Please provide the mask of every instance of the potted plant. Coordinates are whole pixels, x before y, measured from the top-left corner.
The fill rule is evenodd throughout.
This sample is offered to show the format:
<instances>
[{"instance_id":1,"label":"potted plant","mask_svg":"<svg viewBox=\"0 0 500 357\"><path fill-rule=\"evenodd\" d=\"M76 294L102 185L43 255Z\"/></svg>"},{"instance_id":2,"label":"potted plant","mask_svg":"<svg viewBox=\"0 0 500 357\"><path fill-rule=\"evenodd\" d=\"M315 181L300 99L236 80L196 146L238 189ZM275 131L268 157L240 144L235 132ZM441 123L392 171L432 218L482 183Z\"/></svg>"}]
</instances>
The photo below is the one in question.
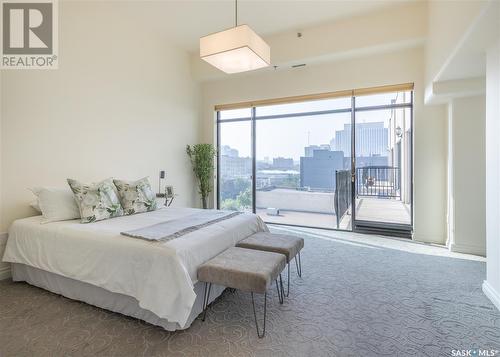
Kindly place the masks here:
<instances>
[{"instance_id":1,"label":"potted plant","mask_svg":"<svg viewBox=\"0 0 500 357\"><path fill-rule=\"evenodd\" d=\"M199 193L201 196L202 202L202 206L204 209L208 208L207 198L212 191L212 181L214 166L214 158L217 153L213 145L211 144L197 144L191 146L187 144L186 151L191 160L193 166L193 170L199 184Z\"/></svg>"}]
</instances>

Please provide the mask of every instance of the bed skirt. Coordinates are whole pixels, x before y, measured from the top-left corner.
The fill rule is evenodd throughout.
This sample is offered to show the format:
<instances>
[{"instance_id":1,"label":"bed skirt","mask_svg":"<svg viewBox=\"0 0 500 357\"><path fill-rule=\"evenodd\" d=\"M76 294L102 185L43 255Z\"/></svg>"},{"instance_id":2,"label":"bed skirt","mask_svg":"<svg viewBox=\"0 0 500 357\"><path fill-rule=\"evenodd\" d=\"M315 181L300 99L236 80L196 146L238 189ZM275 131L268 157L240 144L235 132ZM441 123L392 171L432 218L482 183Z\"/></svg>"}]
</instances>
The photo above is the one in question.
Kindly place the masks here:
<instances>
[{"instance_id":1,"label":"bed skirt","mask_svg":"<svg viewBox=\"0 0 500 357\"><path fill-rule=\"evenodd\" d=\"M166 330L171 331L179 330L188 328L199 314L202 312L204 283L199 283L195 284L195 292L197 296L186 325L181 327L178 323L169 321L156 315L148 310L141 308L135 298L122 294L114 293L102 288L83 282L69 278L22 264L11 263L12 279L15 281L24 281L30 284L77 301L81 301L94 306L139 319L154 325L160 326ZM224 291L224 287L214 285L211 290L210 301L214 300Z\"/></svg>"}]
</instances>

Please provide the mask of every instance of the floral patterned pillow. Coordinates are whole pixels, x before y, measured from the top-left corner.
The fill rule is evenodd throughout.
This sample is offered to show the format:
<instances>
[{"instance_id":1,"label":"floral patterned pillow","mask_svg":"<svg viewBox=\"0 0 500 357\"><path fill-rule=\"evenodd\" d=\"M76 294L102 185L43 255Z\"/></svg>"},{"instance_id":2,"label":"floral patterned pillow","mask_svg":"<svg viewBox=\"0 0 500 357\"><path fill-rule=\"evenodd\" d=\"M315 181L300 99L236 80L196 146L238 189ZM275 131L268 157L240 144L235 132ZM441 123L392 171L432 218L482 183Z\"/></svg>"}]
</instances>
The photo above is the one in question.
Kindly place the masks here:
<instances>
[{"instance_id":1,"label":"floral patterned pillow","mask_svg":"<svg viewBox=\"0 0 500 357\"><path fill-rule=\"evenodd\" d=\"M118 192L119 197L123 208L126 215L129 215L137 213L152 211L156 210L158 207L155 194L152 189L149 181L147 177L146 177L136 181L113 180Z\"/></svg>"},{"instance_id":2,"label":"floral patterned pillow","mask_svg":"<svg viewBox=\"0 0 500 357\"><path fill-rule=\"evenodd\" d=\"M82 223L88 223L98 221L123 215L123 209L118 198L115 186L111 178L98 183L88 184L83 184L76 180L71 179L67 179L68 184L73 192L80 211Z\"/></svg>"}]
</instances>

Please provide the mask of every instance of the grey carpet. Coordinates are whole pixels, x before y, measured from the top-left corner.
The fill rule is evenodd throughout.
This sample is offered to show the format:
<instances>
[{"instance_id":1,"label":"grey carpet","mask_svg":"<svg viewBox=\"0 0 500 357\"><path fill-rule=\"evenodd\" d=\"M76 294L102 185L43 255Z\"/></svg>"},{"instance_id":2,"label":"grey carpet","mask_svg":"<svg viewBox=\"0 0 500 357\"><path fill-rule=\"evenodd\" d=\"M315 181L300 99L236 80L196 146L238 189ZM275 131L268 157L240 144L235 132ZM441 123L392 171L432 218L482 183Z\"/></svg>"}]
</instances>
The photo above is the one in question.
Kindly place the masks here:
<instances>
[{"instance_id":1,"label":"grey carpet","mask_svg":"<svg viewBox=\"0 0 500 357\"><path fill-rule=\"evenodd\" d=\"M188 330L171 333L143 322L68 299L22 283L0 282L0 356L274 356L441 356L451 356L454 349L500 349L500 314L481 291L481 284L485 276L485 264L481 262L417 254L362 244L357 245L308 237L303 253L303 279L293 276L291 296L280 307L274 288L268 310L267 336L263 339L256 338L250 298L247 294L226 292L210 307L206 322L196 321Z\"/></svg>"}]
</instances>

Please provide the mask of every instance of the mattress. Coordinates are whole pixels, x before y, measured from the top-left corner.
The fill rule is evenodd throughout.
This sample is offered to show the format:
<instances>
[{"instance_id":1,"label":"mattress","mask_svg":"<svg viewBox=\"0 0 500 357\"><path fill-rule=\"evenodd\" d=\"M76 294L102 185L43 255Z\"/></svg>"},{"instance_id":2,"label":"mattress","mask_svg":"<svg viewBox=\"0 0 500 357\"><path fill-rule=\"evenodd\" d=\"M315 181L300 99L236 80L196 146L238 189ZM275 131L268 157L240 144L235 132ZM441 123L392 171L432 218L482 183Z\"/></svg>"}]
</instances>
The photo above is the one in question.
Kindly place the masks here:
<instances>
[{"instance_id":1,"label":"mattress","mask_svg":"<svg viewBox=\"0 0 500 357\"><path fill-rule=\"evenodd\" d=\"M198 210L187 208L165 208L156 211L106 220L83 225L77 220L41 224L41 216L17 220L10 227L6 250L3 259L6 262L21 264L101 288L110 292L134 298L140 308L151 312L159 318L178 325L180 329L189 327L191 314L196 301L197 267L243 239L259 231L267 231L267 227L258 216L251 214L242 214L229 219L212 224L168 242L152 242L121 235L122 231L132 230L194 214Z\"/></svg>"}]
</instances>

